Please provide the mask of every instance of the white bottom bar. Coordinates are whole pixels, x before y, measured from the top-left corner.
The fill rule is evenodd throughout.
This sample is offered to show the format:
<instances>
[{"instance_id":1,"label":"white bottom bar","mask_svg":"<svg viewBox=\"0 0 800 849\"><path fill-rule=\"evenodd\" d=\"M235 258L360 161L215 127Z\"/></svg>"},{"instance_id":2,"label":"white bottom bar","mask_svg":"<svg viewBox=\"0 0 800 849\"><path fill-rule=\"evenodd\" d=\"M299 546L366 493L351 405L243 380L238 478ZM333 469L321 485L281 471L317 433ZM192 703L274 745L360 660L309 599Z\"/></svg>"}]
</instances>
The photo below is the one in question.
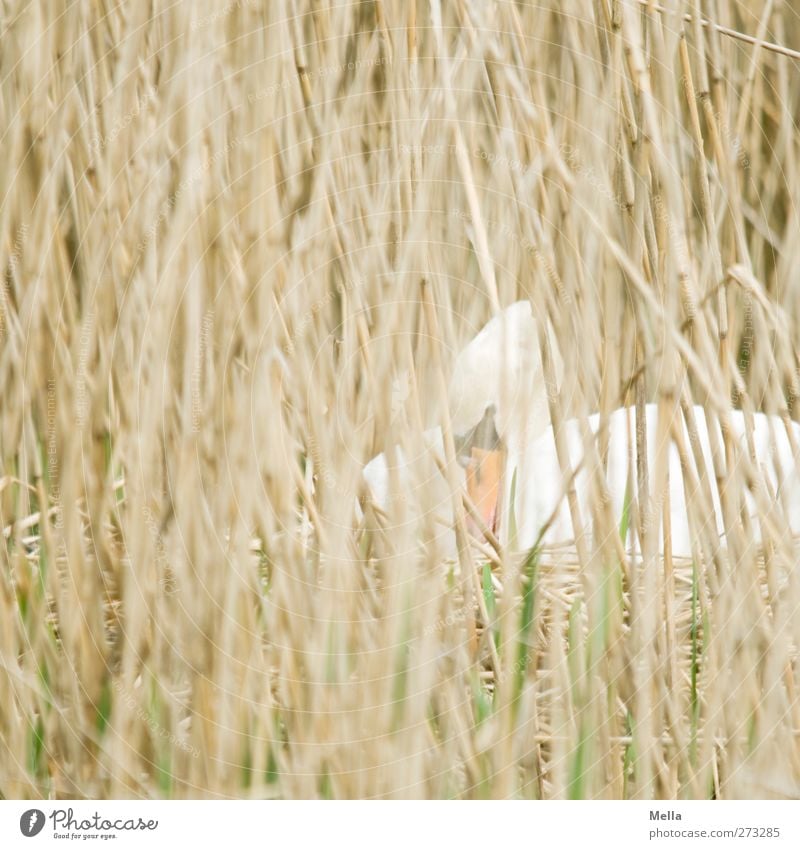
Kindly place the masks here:
<instances>
[{"instance_id":1,"label":"white bottom bar","mask_svg":"<svg viewBox=\"0 0 800 849\"><path fill-rule=\"evenodd\" d=\"M654 803L650 802L391 802L176 801L22 802L0 801L0 847L86 843L153 847L241 845L282 846L371 847L406 849L460 845L468 847L583 845L596 849L652 846L775 847L800 847L800 803L783 801Z\"/></svg>"}]
</instances>

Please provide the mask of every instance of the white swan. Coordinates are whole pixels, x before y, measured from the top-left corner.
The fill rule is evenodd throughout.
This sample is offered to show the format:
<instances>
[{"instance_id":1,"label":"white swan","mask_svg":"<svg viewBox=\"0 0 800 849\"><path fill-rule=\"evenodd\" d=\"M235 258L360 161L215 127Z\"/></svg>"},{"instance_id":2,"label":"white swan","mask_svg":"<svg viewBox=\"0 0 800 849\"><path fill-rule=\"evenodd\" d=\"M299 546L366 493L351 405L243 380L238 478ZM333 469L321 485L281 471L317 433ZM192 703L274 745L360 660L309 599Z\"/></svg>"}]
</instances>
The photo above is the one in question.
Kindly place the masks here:
<instances>
[{"instance_id":1,"label":"white swan","mask_svg":"<svg viewBox=\"0 0 800 849\"><path fill-rule=\"evenodd\" d=\"M658 552L664 552L663 511L669 511L671 551L675 557L692 557L692 537L709 524L719 539L723 534L723 520L712 455L709 426L702 406L692 407L704 465L711 480L712 511L692 509L690 496L697 494L699 506L709 502L700 495L702 472L692 451L687 423L678 418L688 472L683 469L677 441L668 437L668 485L659 492L654 490L659 433L659 408L654 403L645 406L645 426L650 500L648 529L658 534ZM504 490L507 506L503 517L507 529L511 526L511 510L518 529L518 543L524 547L534 544L544 524L551 521L542 540L544 544L566 544L575 537L552 427L518 453L509 455L504 476ZM757 465L767 484L766 499L781 501L792 533L800 535L800 478L785 425L779 417L756 413L753 417L753 440ZM635 407L613 410L608 419L608 456L605 476L612 515L619 527L625 508L626 496L637 495ZM564 425L570 463L575 474L575 492L584 531L591 534L590 473L579 420L569 420ZM736 409L730 413L731 434L739 443L739 464L746 462L746 427L743 413ZM755 542L761 539L756 501L747 489L744 498ZM599 413L588 417L590 433L597 434L601 423ZM791 423L796 444L800 446L800 425ZM630 529L625 543L632 546L635 532ZM511 502L511 479L516 476L513 506ZM721 430L716 424L717 445L722 445ZM692 528L689 521L690 511L694 520Z\"/></svg>"},{"instance_id":2,"label":"white swan","mask_svg":"<svg viewBox=\"0 0 800 849\"><path fill-rule=\"evenodd\" d=\"M550 418L536 329L529 301L516 302L490 321L459 355L455 362L449 388L450 415L454 433L469 450L467 467L459 479L477 505L485 523L498 532L502 542L524 550L537 543L560 545L574 543L575 535L562 467ZM692 534L710 523L716 536L723 535L722 511L717 490L715 467L712 460L711 437L722 446L720 430L711 434L703 407L692 407L704 463L711 481L711 511L706 497L696 500L687 486L704 478L692 451L687 424L678 416L675 434L682 435L684 469L676 440L670 436L667 448L669 487L654 491L659 434L658 405L646 405L645 412L650 520L644 524L658 535L658 550L664 552L663 513L669 510L671 551L676 558L692 556ZM800 476L788 431L779 416L753 415L753 440L758 473L766 487L765 498L780 503L778 531L800 534ZM608 451L604 474L611 511L619 525L628 498L637 496L635 408L623 408L608 416ZM592 462L600 453L598 439L594 451L587 451L580 420L564 422L564 440L574 478L577 507L584 534L592 535ZM390 476L386 458L381 454L368 463L363 473L376 502L385 508L390 499ZM419 484L434 503L439 522L453 525L451 499L442 479L434 493L429 476ZM745 417L741 411L729 412L732 436L740 442L742 464L747 462ZM414 478L402 453L397 449L397 487L410 487ZM504 453L486 450L486 426L493 424ZM433 452L442 450L441 429L426 431L426 443ZM588 432L597 436L601 422L599 413L588 417ZM753 519L760 513L749 490L745 496L747 511ZM561 381L562 364L550 335L556 378ZM800 425L791 423L794 446L800 446ZM632 527L625 542L628 547L638 546ZM689 522L691 503L706 506L706 510L695 509ZM753 522L753 538L760 541L760 527ZM788 517L788 526L780 527L780 516Z\"/></svg>"},{"instance_id":3,"label":"white swan","mask_svg":"<svg viewBox=\"0 0 800 849\"><path fill-rule=\"evenodd\" d=\"M529 301L520 301L511 305L488 322L457 357L452 369L448 390L451 424L460 449L460 465L456 472L459 485L467 490L487 526L497 530L501 519L498 513L503 476L498 453L487 449L496 447L498 436L513 443L516 434L535 439L549 424L548 406L540 359L537 330ZM408 458L399 446L370 460L362 471L374 501L384 511L393 503L414 501L432 510L431 519L443 530L436 536L448 557L456 558L451 493L433 458L444 458L443 434L440 426L424 431L424 446L417 456ZM555 351L554 367L559 381L561 376L561 360Z\"/></svg>"}]
</instances>

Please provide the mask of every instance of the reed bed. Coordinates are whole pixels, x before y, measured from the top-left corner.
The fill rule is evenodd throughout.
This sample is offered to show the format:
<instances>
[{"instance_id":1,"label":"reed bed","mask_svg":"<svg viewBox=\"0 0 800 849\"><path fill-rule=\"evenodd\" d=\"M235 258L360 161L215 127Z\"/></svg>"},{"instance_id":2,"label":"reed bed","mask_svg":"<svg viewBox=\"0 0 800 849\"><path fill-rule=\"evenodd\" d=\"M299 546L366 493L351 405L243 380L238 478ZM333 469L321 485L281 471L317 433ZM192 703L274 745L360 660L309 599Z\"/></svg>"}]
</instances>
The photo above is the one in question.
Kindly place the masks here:
<instances>
[{"instance_id":1,"label":"reed bed","mask_svg":"<svg viewBox=\"0 0 800 849\"><path fill-rule=\"evenodd\" d=\"M594 537L560 550L519 551L465 535L460 495L421 448L423 429L447 419L445 384L455 354L501 306L529 297L539 322L552 321L566 377L549 402L553 422L651 401L678 418L700 403L713 422L737 408L798 420L800 389L800 135L800 8L794 0L667 0L659 5L631 0L373 0L365 2L7 0L0 11L0 268L0 794L4 798L696 798L800 796L800 572L784 506L740 447L724 437L714 467L687 481L696 546L689 562L657 553L664 465L636 469L651 491L615 517L597 484ZM398 443L414 461L414 482L379 511L360 478L365 461ZM443 502L457 505L460 558L448 562L437 516ZM726 533L703 521L713 487L721 493ZM742 510L746 491L756 500L761 545ZM636 557L620 543L629 525L642 542Z\"/></svg>"}]
</instances>

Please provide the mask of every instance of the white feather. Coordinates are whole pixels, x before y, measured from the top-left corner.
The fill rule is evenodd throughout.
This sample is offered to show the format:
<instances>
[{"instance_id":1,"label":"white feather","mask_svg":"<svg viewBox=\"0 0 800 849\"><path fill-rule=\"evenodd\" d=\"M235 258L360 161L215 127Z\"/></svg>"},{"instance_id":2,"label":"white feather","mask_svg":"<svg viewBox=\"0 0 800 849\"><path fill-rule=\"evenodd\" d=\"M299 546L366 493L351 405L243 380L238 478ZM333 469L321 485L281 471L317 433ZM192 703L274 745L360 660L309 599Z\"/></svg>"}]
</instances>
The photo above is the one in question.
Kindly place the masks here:
<instances>
[{"instance_id":1,"label":"white feather","mask_svg":"<svg viewBox=\"0 0 800 849\"><path fill-rule=\"evenodd\" d=\"M541 362L537 327L532 315L530 301L515 302L489 321L460 353L454 364L449 387L450 415L454 433L458 435L467 433L478 424L487 409L493 405L496 410L496 429L501 438L508 439L512 430L524 430L528 438L535 438L550 422L546 387ZM557 379L560 383L562 364L548 329Z\"/></svg>"},{"instance_id":2,"label":"white feather","mask_svg":"<svg viewBox=\"0 0 800 849\"><path fill-rule=\"evenodd\" d=\"M504 479L504 506L501 527L507 542L512 508L517 532L516 546L526 549L535 543L542 528L555 512L555 518L542 540L544 544L564 544L572 542L575 536L565 489L565 480L557 455L553 430L551 426L522 450L509 452ZM788 530L800 534L800 479L785 426L780 418L759 413L754 416L753 437L757 463L770 489L784 506L789 520ZM609 437L606 475L612 515L618 528L623 512L629 480L633 496L637 495L635 407L616 409L609 417ZM679 558L692 555L688 513L690 501L676 443L671 440L668 449L669 505L672 553ZM578 468L575 484L578 506L585 532L591 537L591 474L578 420L568 420L564 425L570 465L573 471ZM649 488L651 495L649 530L658 534L658 551L663 552L663 509L666 504L666 492L654 492L658 431L658 405L647 405L645 414ZM694 406L694 415L705 465L712 478L712 509L704 514L692 513L695 529L710 523L719 537L723 532L722 514L716 485L707 420L703 407ZM740 444L742 456L746 452L744 416L741 411L732 411L730 416L733 435ZM699 481L701 476L690 447L687 427L683 422L683 440L692 474L685 479ZM758 512L749 491L745 499L748 513L753 520ZM589 429L596 436L601 418L596 414L588 418ZM800 446L800 425L793 423L794 438ZM757 542L761 539L758 523L753 522L754 537ZM511 483L516 474L514 505L511 504ZM633 547L633 529L625 542L628 548ZM717 426L717 439L722 439Z\"/></svg>"},{"instance_id":3,"label":"white feather","mask_svg":"<svg viewBox=\"0 0 800 849\"><path fill-rule=\"evenodd\" d=\"M450 416L455 434L467 434L480 422L488 408L495 406L495 427L508 453L503 477L500 528L502 542L524 549L535 544L545 523L553 519L543 539L543 544L570 544L575 537L552 427L536 329L529 301L517 302L492 319L458 355L449 385ZM800 475L784 425L780 418L759 413L754 416L754 441L757 464L768 486L769 498L777 497L784 510L777 511L789 520L782 530L800 535ZM691 529L711 523L718 536L724 532L705 410L697 405L694 411L704 462L712 477L712 505L705 515L694 515L691 527L688 518L689 503L677 445L671 440L668 448L669 502L672 553L677 557L691 557ZM605 474L616 527L621 519L629 481L636 495L635 410L627 407L609 415L608 456ZM453 525L450 493L439 474L438 483L413 473L400 448L396 450L397 487L409 498L427 497L426 503L434 505L438 520ZM575 479L578 507L585 533L592 537L591 474L578 420L569 420L564 425L571 469L579 469ZM662 518L668 493L654 493L658 430L658 406L648 404L645 415L651 509L648 531L658 533L658 550L664 552ZM391 498L389 466L383 454L368 463L363 473L378 504L386 508ZM745 452L745 421L740 410L730 414L733 433ZM692 474L686 480L701 480L690 446L687 429L683 423L683 439ZM427 447L442 452L442 431L438 427L425 433ZM548 327L557 379L561 380L562 363ZM601 418L596 413L587 419L591 433L596 436ZM751 519L759 515L749 491L745 500ZM624 544L639 549L632 528ZM800 425L792 424L794 437L800 446ZM759 525L752 523L755 540L760 541ZM456 550L452 535L447 547L451 554ZM511 528L516 527L516 539L509 540Z\"/></svg>"}]
</instances>

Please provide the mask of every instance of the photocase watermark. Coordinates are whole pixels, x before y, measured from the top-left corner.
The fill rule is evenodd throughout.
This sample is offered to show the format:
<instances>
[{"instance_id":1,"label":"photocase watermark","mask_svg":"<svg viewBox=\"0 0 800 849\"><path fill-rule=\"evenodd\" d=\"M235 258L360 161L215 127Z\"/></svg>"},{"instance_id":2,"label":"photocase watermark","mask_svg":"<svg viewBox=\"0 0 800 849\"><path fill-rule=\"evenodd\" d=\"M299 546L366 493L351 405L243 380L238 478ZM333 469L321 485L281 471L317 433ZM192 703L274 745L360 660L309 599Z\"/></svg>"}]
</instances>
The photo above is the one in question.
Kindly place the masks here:
<instances>
[{"instance_id":1,"label":"photocase watermark","mask_svg":"<svg viewBox=\"0 0 800 849\"><path fill-rule=\"evenodd\" d=\"M157 90L154 86L150 86L141 97L137 94L136 105L113 124L110 130L104 135L96 134L89 139L89 151L94 154L99 153L116 140L120 133L126 129L142 112L148 104L156 98Z\"/></svg>"},{"instance_id":2,"label":"photocase watermark","mask_svg":"<svg viewBox=\"0 0 800 849\"><path fill-rule=\"evenodd\" d=\"M192 22L189 30L194 31L213 25L236 10L248 7L255 10L259 9L261 6L260 0L232 0L213 12Z\"/></svg>"},{"instance_id":3,"label":"photocase watermark","mask_svg":"<svg viewBox=\"0 0 800 849\"><path fill-rule=\"evenodd\" d=\"M56 433L56 413L57 409L56 384L55 379L48 379L47 383L46 404L46 411L47 477L49 485L49 499L52 506L56 508L55 515L55 527L61 529L63 521L62 514L59 508L61 498L59 480L59 460Z\"/></svg>"},{"instance_id":4,"label":"photocase watermark","mask_svg":"<svg viewBox=\"0 0 800 849\"><path fill-rule=\"evenodd\" d=\"M752 358L752 352L754 341L754 321L753 298L750 291L746 290L744 294L744 323L740 349L739 364L740 371L744 374L749 366Z\"/></svg>"},{"instance_id":5,"label":"photocase watermark","mask_svg":"<svg viewBox=\"0 0 800 849\"><path fill-rule=\"evenodd\" d=\"M423 155L442 155L446 153L449 155L454 155L456 151L456 144L408 144L402 143L397 147L401 153Z\"/></svg>"},{"instance_id":6,"label":"photocase watermark","mask_svg":"<svg viewBox=\"0 0 800 849\"><path fill-rule=\"evenodd\" d=\"M309 435L307 450L307 454L313 465L313 471L315 486L326 490L329 495L340 496L350 499L355 497L357 493L354 489L341 484L339 479L322 453L316 440L313 435ZM401 487L399 490L386 493L380 505L383 509L387 509L393 504L407 503L410 499L409 494Z\"/></svg>"},{"instance_id":7,"label":"photocase watermark","mask_svg":"<svg viewBox=\"0 0 800 849\"><path fill-rule=\"evenodd\" d=\"M526 237L518 234L506 221L497 222L487 218L482 220L484 227L488 230L499 232L506 238L515 242L531 257L540 264L548 278L555 287L561 304L566 307L570 306L572 302L572 296L567 292L562 280L551 260L541 252L538 246ZM471 213L456 208L451 211L451 215L468 224L473 224L473 219Z\"/></svg>"},{"instance_id":8,"label":"photocase watermark","mask_svg":"<svg viewBox=\"0 0 800 849\"><path fill-rule=\"evenodd\" d=\"M154 736L191 755L196 759L201 754L197 748L164 727L154 719L150 713L141 706L135 696L126 690L121 681L116 681L113 686L128 708L141 720L146 724Z\"/></svg>"},{"instance_id":9,"label":"photocase watermark","mask_svg":"<svg viewBox=\"0 0 800 849\"><path fill-rule=\"evenodd\" d=\"M338 284L334 287L328 289L325 295L317 300L304 312L293 326L290 337L283 347L283 352L288 355L292 355L295 350L295 344L318 313L329 303L346 292L350 292L364 285L366 281L359 279Z\"/></svg>"},{"instance_id":10,"label":"photocase watermark","mask_svg":"<svg viewBox=\"0 0 800 849\"><path fill-rule=\"evenodd\" d=\"M596 193L610 201L621 211L628 211L630 204L618 193L614 192L610 185L596 173L592 167L584 164L581 160L578 149L572 145L565 143L559 146L559 150L567 163L577 175L587 182ZM665 227L671 250L671 255L675 257L682 276L687 276L690 265L688 250L685 240L675 222L674 218L670 216L661 196L657 194L653 196L653 212L655 221ZM689 318L692 319L693 305L689 304L687 308L690 313Z\"/></svg>"},{"instance_id":11,"label":"photocase watermark","mask_svg":"<svg viewBox=\"0 0 800 849\"><path fill-rule=\"evenodd\" d=\"M742 169L747 170L750 168L750 159L739 136L730 135L730 144L738 163Z\"/></svg>"},{"instance_id":12,"label":"photocase watermark","mask_svg":"<svg viewBox=\"0 0 800 849\"><path fill-rule=\"evenodd\" d=\"M86 385L88 356L94 325L94 313L90 310L81 330L75 388L76 410L76 424L80 429L86 424L88 407Z\"/></svg>"},{"instance_id":13,"label":"photocase watermark","mask_svg":"<svg viewBox=\"0 0 800 849\"><path fill-rule=\"evenodd\" d=\"M457 151L457 145L453 143L409 144L401 143L398 147L399 153L431 156L444 155L455 156ZM520 174L526 173L530 166L518 159L512 159L502 154L497 154L477 147L472 153L474 157L482 160L493 167L504 165L511 171Z\"/></svg>"},{"instance_id":14,"label":"photocase watermark","mask_svg":"<svg viewBox=\"0 0 800 849\"><path fill-rule=\"evenodd\" d=\"M422 634L417 639L422 640L434 634L441 634L464 622L466 618L467 608L459 608L461 609L451 611L446 617L441 618L435 622L428 625L422 630ZM509 671L512 676L519 674L532 665L536 658L534 652L529 652L517 658ZM489 623L485 624L489 627Z\"/></svg>"},{"instance_id":15,"label":"photocase watermark","mask_svg":"<svg viewBox=\"0 0 800 849\"><path fill-rule=\"evenodd\" d=\"M324 458L314 435L310 433L308 443L308 455L312 461L314 476L317 485L321 485L332 494L352 498L355 493L351 490L341 485L338 479Z\"/></svg>"},{"instance_id":16,"label":"photocase watermark","mask_svg":"<svg viewBox=\"0 0 800 849\"><path fill-rule=\"evenodd\" d=\"M582 163L578 149L568 143L560 145L559 150L567 163L577 175L587 182L596 193L610 201L621 211L629 211L630 205L627 200L612 189L608 182L596 173L593 168ZM680 277L685 280L688 276L691 265L686 241L676 223L674 217L670 216L661 196L657 194L653 196L653 213L655 221L665 227L670 248L670 255L676 259ZM687 296L685 305L688 320L693 321L696 307Z\"/></svg>"},{"instance_id":17,"label":"photocase watermark","mask_svg":"<svg viewBox=\"0 0 800 849\"><path fill-rule=\"evenodd\" d=\"M77 818L73 807L67 808L55 808L47 817L42 810L34 808L27 810L21 815L19 823L20 831L25 837L34 837L40 833L45 826L47 819L51 821L52 837L76 840L117 838L116 832L143 831L156 831L160 822L154 819L130 818L132 817L111 819L104 817L96 810L92 816Z\"/></svg>"},{"instance_id":18,"label":"photocase watermark","mask_svg":"<svg viewBox=\"0 0 800 849\"><path fill-rule=\"evenodd\" d=\"M210 349L213 332L214 313L211 309L205 313L202 323L199 344L192 370L191 383L191 400L192 416L191 429L193 433L199 433L202 418L201 379L203 371L203 365L207 353Z\"/></svg>"},{"instance_id":19,"label":"photocase watermark","mask_svg":"<svg viewBox=\"0 0 800 849\"><path fill-rule=\"evenodd\" d=\"M683 270L683 273L688 273L689 264L689 258L685 241L675 223L674 217L670 216L663 202L661 195L655 195L653 199L654 212L656 220L665 226L672 251L677 258L678 268ZM694 305L689 307L690 313L688 318L693 319Z\"/></svg>"},{"instance_id":20,"label":"photocase watermark","mask_svg":"<svg viewBox=\"0 0 800 849\"><path fill-rule=\"evenodd\" d=\"M182 195L198 181L217 162L224 157L232 150L242 144L242 138L235 138L230 141L221 149L206 159L181 181L175 191L162 203L158 214L136 247L136 256L141 256L161 225L174 209Z\"/></svg>"},{"instance_id":21,"label":"photocase watermark","mask_svg":"<svg viewBox=\"0 0 800 849\"><path fill-rule=\"evenodd\" d=\"M787 400L788 408L791 412L800 397L800 369L796 369L794 374L790 380L787 389Z\"/></svg>"},{"instance_id":22,"label":"photocase watermark","mask_svg":"<svg viewBox=\"0 0 800 849\"><path fill-rule=\"evenodd\" d=\"M739 165L745 170L749 170L751 162L746 150L740 137L732 132L727 121L719 111L714 111L713 118L717 127L721 133L727 140ZM708 92L697 92L695 97L699 100L703 100L708 98ZM681 78L681 85L685 90L690 81L684 74Z\"/></svg>"},{"instance_id":23,"label":"photocase watermark","mask_svg":"<svg viewBox=\"0 0 800 849\"><path fill-rule=\"evenodd\" d=\"M506 166L510 171L523 174L529 170L530 166L518 159L511 159L503 154L498 154L482 149L475 149L474 156L483 160L493 167L499 165Z\"/></svg>"},{"instance_id":24,"label":"photocase watermark","mask_svg":"<svg viewBox=\"0 0 800 849\"><path fill-rule=\"evenodd\" d=\"M28 232L28 225L23 223L17 231L7 263L6 272L2 276L2 281L0 281L0 338L2 338L7 324L8 306L8 278L15 275L19 265L23 244Z\"/></svg>"},{"instance_id":25,"label":"photocase watermark","mask_svg":"<svg viewBox=\"0 0 800 849\"><path fill-rule=\"evenodd\" d=\"M146 526L152 538L155 549L156 563L161 574L160 581L161 588L165 595L170 596L176 593L177 589L168 561L166 550L161 535L158 522L149 507L145 506L143 509L143 514Z\"/></svg>"},{"instance_id":26,"label":"photocase watermark","mask_svg":"<svg viewBox=\"0 0 800 849\"><path fill-rule=\"evenodd\" d=\"M36 808L27 810L21 815L19 825L21 833L27 837L33 837L40 833L44 826L46 819L42 810Z\"/></svg>"},{"instance_id":27,"label":"photocase watermark","mask_svg":"<svg viewBox=\"0 0 800 849\"><path fill-rule=\"evenodd\" d=\"M627 210L630 206L625 199L613 190L606 180L596 173L592 167L583 163L580 157L578 149L568 143L564 143L559 146L559 151L573 171L585 181L600 195L609 200L621 210Z\"/></svg>"},{"instance_id":28,"label":"photocase watermark","mask_svg":"<svg viewBox=\"0 0 800 849\"><path fill-rule=\"evenodd\" d=\"M435 622L428 625L423 629L422 636L424 638L434 634L439 634L463 622L466 617L466 609L462 608L461 609L450 611L447 616L439 619Z\"/></svg>"},{"instance_id":29,"label":"photocase watermark","mask_svg":"<svg viewBox=\"0 0 800 849\"><path fill-rule=\"evenodd\" d=\"M295 85L301 80L310 82L316 79L324 79L329 76L340 73L345 70L361 70L367 68L372 68L391 64L390 58L381 56L375 59L362 59L330 66L325 66L312 70L304 70L297 75L293 75L257 91L249 92L247 96L248 103L252 104L274 96L280 92L285 91Z\"/></svg>"}]
</instances>

